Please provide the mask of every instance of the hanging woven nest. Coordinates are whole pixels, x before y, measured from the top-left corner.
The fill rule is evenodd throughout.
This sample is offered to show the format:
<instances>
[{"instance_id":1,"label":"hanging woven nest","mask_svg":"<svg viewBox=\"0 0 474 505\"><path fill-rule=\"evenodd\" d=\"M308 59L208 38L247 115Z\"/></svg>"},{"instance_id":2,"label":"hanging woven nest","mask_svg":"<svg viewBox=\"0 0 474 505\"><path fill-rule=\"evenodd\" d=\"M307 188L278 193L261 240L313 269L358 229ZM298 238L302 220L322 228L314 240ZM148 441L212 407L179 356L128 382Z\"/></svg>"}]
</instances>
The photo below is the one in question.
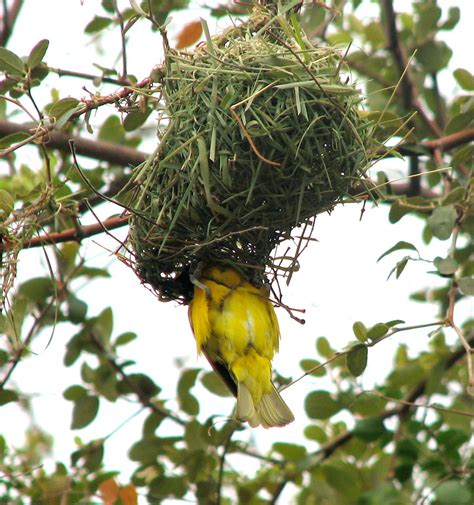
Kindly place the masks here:
<instances>
[{"instance_id":1,"label":"hanging woven nest","mask_svg":"<svg viewBox=\"0 0 474 505\"><path fill-rule=\"evenodd\" d=\"M200 261L227 263L248 273L275 267L271 254L274 247L290 236L291 230L322 212L331 211L336 204L350 195L351 188L359 185L370 160L367 152L371 142L371 126L360 115L361 96L355 86L341 82L341 55L332 47L312 45L293 17L276 16L260 8L247 22L211 39L191 53L167 49L161 80L161 89L166 105L167 116L157 152L136 172L134 181L139 188L132 204L134 212L131 222L130 242L134 251L134 267L141 279L152 286L164 300L185 298L179 275Z\"/></svg>"}]
</instances>

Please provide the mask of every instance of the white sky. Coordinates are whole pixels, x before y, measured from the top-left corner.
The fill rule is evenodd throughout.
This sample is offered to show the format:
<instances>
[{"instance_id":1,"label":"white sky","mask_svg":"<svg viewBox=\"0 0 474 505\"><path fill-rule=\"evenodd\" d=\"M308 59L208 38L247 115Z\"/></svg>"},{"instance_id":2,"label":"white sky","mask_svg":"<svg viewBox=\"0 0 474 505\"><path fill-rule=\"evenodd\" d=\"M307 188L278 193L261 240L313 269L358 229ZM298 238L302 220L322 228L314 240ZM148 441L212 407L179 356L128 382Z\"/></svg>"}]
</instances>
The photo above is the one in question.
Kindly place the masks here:
<instances>
[{"instance_id":1,"label":"white sky","mask_svg":"<svg viewBox=\"0 0 474 505\"><path fill-rule=\"evenodd\" d=\"M409 326L436 321L435 307L408 301L408 294L427 286L440 285L439 278L426 272L432 269L425 263L410 263L399 280L385 280L392 267L405 253L401 252L376 263L380 254L400 240L414 243L426 259L446 255L449 243L435 240L427 249L420 240L422 222L408 216L394 226L388 223L387 208L368 206L361 222L359 204L339 208L330 216L318 216L315 235L318 240L301 256L301 269L284 293L285 304L306 309L304 326L297 324L281 309L277 310L282 334L280 353L274 361L275 368L284 375L298 377L302 372L298 364L302 358L318 358L315 352L315 339L324 334L335 349L341 349L353 340L352 325L357 319L369 324L402 318ZM112 279L97 281L81 290L79 295L90 304L89 315L95 315L108 305L114 309L114 336L126 331L135 331L139 336L137 341L125 347L127 357L138 362L132 370L149 374L164 390L162 397L174 398L177 378L176 359L180 360L188 367L209 367L203 358L197 358L194 343L187 319L187 309L173 303L161 304L142 286L129 269L109 256L102 246L113 249L117 246L104 236L83 243L92 264L109 265ZM123 401L113 405L102 401L98 419L89 428L73 432L69 430L72 403L62 399L62 392L68 385L80 382L78 368L65 369L62 364L65 345L74 330L60 326L48 348L49 333L33 343L32 350L37 354L19 365L12 381L32 395L36 421L56 438L55 457L67 463L71 452L75 448L74 437L79 435L85 442L93 437L103 437L139 409L138 405ZM96 73L91 62L106 63L119 45L118 32L113 32L101 46L104 55L95 56L95 48L81 32L97 10L97 0L85 0L82 7L79 0L27 0L9 47L20 55L27 54L36 42L43 38L51 40L46 60L50 66ZM264 450L274 441L290 441L302 443L311 451L317 447L301 436L307 421L303 407L304 397L311 389L333 388L328 378L308 377L285 391L284 396L297 418L290 427L277 430L245 430L243 439L258 439L258 447ZM413 354L428 346L427 329L398 334L370 350L368 367L360 382L366 389L383 380L391 365L393 355L399 344L405 341ZM130 421L106 443L106 467L125 471L120 479L124 484L133 468L126 456L130 441L138 440L143 418L142 413ZM143 28L129 43L129 69L140 79L146 76L154 64L160 62L161 41ZM452 69L466 65L466 41L470 39L474 9L472 2L461 2L464 16L455 33L446 36L454 46ZM18 445L29 422L14 403L1 408L0 431ZM234 400L218 398L197 387L204 416L214 413L230 415ZM20 265L20 279L47 274L44 265L38 269L39 250L22 253ZM63 88L64 96L85 97L82 80L52 77L50 86ZM474 308L466 302L458 306L459 320ZM35 150L24 150L25 161L36 165ZM402 162L391 160L391 173L403 173ZM195 20L206 13L196 8L185 14ZM453 81L447 78L443 83L448 93L456 92ZM185 20L177 14L170 24L170 31ZM411 2L396 2L398 9L408 8ZM100 215L105 218L113 211L104 207ZM438 1L441 7L457 4L450 1Z\"/></svg>"}]
</instances>

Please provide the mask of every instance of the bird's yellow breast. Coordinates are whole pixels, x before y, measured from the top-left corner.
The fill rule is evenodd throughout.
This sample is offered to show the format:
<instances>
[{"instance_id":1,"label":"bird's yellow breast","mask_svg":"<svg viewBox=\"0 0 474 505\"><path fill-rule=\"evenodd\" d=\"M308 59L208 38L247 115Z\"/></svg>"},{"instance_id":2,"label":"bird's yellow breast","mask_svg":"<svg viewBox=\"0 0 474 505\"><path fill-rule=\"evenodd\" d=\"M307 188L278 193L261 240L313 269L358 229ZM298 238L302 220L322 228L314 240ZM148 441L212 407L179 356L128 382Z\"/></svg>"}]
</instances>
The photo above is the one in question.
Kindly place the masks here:
<instances>
[{"instance_id":1,"label":"bird's yellow breast","mask_svg":"<svg viewBox=\"0 0 474 505\"><path fill-rule=\"evenodd\" d=\"M277 319L272 305L269 301L265 289L259 289L240 277L236 271L214 267L205 271L199 281L202 287L196 286L195 295L190 307L190 318L199 352L204 347L209 354L218 356L229 364L245 354L250 346L261 356L271 360L278 347L279 335L279 329Z\"/></svg>"}]
</instances>

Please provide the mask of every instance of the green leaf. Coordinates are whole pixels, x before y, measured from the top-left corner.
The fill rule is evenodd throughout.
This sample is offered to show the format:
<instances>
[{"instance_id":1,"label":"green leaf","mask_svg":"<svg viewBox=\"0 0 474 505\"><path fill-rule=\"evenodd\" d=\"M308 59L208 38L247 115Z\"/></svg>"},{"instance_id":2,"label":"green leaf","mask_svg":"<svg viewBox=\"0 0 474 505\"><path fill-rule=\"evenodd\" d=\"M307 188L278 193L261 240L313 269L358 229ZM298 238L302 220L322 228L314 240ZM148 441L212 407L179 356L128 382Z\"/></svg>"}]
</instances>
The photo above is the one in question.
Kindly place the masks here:
<instances>
[{"instance_id":1,"label":"green leaf","mask_svg":"<svg viewBox=\"0 0 474 505\"><path fill-rule=\"evenodd\" d=\"M441 505L468 505L472 504L472 499L474 498L468 488L459 481L455 480L449 480L441 483L435 490L436 497Z\"/></svg>"},{"instance_id":2,"label":"green leaf","mask_svg":"<svg viewBox=\"0 0 474 505\"><path fill-rule=\"evenodd\" d=\"M445 206L461 202L465 197L466 195L466 190L464 187L458 186L452 190L444 197L442 201L442 205Z\"/></svg>"},{"instance_id":3,"label":"green leaf","mask_svg":"<svg viewBox=\"0 0 474 505\"><path fill-rule=\"evenodd\" d=\"M378 395L369 391L361 393L357 396L353 403L351 407L351 411L360 415L367 416L374 416L380 413L385 407L387 401Z\"/></svg>"},{"instance_id":4,"label":"green leaf","mask_svg":"<svg viewBox=\"0 0 474 505\"><path fill-rule=\"evenodd\" d=\"M85 320L87 314L88 306L85 302L81 300L71 293L67 296L67 315L70 321L75 324L79 324Z\"/></svg>"},{"instance_id":5,"label":"green leaf","mask_svg":"<svg viewBox=\"0 0 474 505\"><path fill-rule=\"evenodd\" d=\"M304 359L300 361L300 365L302 369L306 372L320 366L322 364L318 361L313 359ZM324 367L320 367L310 373L310 375L320 377L324 376L326 373L326 371Z\"/></svg>"},{"instance_id":6,"label":"green leaf","mask_svg":"<svg viewBox=\"0 0 474 505\"><path fill-rule=\"evenodd\" d=\"M80 102L75 98L71 97L67 97L59 100L53 104L49 110L49 117L55 117L57 121L58 119L69 111L75 109Z\"/></svg>"},{"instance_id":7,"label":"green leaf","mask_svg":"<svg viewBox=\"0 0 474 505\"><path fill-rule=\"evenodd\" d=\"M86 395L77 399L74 403L72 421L71 425L71 429L81 429L89 425L95 418L98 412L99 406L99 399L95 396L90 396Z\"/></svg>"},{"instance_id":8,"label":"green leaf","mask_svg":"<svg viewBox=\"0 0 474 505\"><path fill-rule=\"evenodd\" d=\"M384 252L377 260L378 263L382 258L398 250L413 250L417 252L418 254L418 251L416 247L412 244L408 242L403 241L399 241L393 246Z\"/></svg>"},{"instance_id":9,"label":"green leaf","mask_svg":"<svg viewBox=\"0 0 474 505\"><path fill-rule=\"evenodd\" d=\"M104 447L103 442L99 439L91 442L77 451L73 452L71 455L71 460L73 465L76 465L80 458L84 460L83 465L90 473L96 471L100 468L103 459L104 453Z\"/></svg>"},{"instance_id":10,"label":"green leaf","mask_svg":"<svg viewBox=\"0 0 474 505\"><path fill-rule=\"evenodd\" d=\"M465 112L459 113L453 116L445 127L445 131L446 135L449 135L471 127L473 126L474 122L474 110L471 109Z\"/></svg>"},{"instance_id":11,"label":"green leaf","mask_svg":"<svg viewBox=\"0 0 474 505\"><path fill-rule=\"evenodd\" d=\"M351 504L357 502L356 497L358 497L362 488L361 475L356 466L348 463L338 461L336 462L327 464L323 466L323 472L326 482L339 493L349 499ZM349 503L346 501L342 502L338 500L339 503Z\"/></svg>"},{"instance_id":12,"label":"green leaf","mask_svg":"<svg viewBox=\"0 0 474 505\"><path fill-rule=\"evenodd\" d=\"M330 394L326 391L313 391L308 394L305 399L305 409L308 416L312 419L328 419L340 411L342 406L339 402L332 398Z\"/></svg>"},{"instance_id":13,"label":"green leaf","mask_svg":"<svg viewBox=\"0 0 474 505\"><path fill-rule=\"evenodd\" d=\"M147 108L145 111L133 111L128 114L125 118L123 122L123 126L126 131L132 131L140 127L145 123L152 110Z\"/></svg>"},{"instance_id":14,"label":"green leaf","mask_svg":"<svg viewBox=\"0 0 474 505\"><path fill-rule=\"evenodd\" d=\"M358 421L353 431L354 435L359 438L368 442L374 441L382 437L387 431L384 425L383 420L377 417L373 417L371 418L363 419Z\"/></svg>"},{"instance_id":15,"label":"green leaf","mask_svg":"<svg viewBox=\"0 0 474 505\"><path fill-rule=\"evenodd\" d=\"M409 256L405 256L405 257L401 259L391 271L388 277L388 279L390 278L394 271L396 274L396 280L400 277L404 270L410 259L410 257Z\"/></svg>"},{"instance_id":16,"label":"green leaf","mask_svg":"<svg viewBox=\"0 0 474 505\"><path fill-rule=\"evenodd\" d=\"M207 450L208 446L209 438L206 433L206 431L203 427L198 421L194 419L187 423L185 430L184 439L189 450L194 451L202 449L203 450Z\"/></svg>"},{"instance_id":17,"label":"green leaf","mask_svg":"<svg viewBox=\"0 0 474 505\"><path fill-rule=\"evenodd\" d=\"M76 401L82 398L87 396L87 391L83 386L77 385L73 385L69 387L63 392L64 399L71 401Z\"/></svg>"},{"instance_id":18,"label":"green leaf","mask_svg":"<svg viewBox=\"0 0 474 505\"><path fill-rule=\"evenodd\" d=\"M114 14L115 13L114 2L116 0L102 0L101 3L102 6L104 10L110 14Z\"/></svg>"},{"instance_id":19,"label":"green leaf","mask_svg":"<svg viewBox=\"0 0 474 505\"><path fill-rule=\"evenodd\" d=\"M227 397L232 396L230 392L221 379L217 375L215 372L206 372L201 379L202 383L207 390L216 395L222 397Z\"/></svg>"},{"instance_id":20,"label":"green leaf","mask_svg":"<svg viewBox=\"0 0 474 505\"><path fill-rule=\"evenodd\" d=\"M33 302L39 303L40 302L44 302L55 294L54 286L54 282L52 279L45 277L39 277L37 278L33 278L25 282L20 286L19 291L21 294Z\"/></svg>"},{"instance_id":21,"label":"green leaf","mask_svg":"<svg viewBox=\"0 0 474 505\"><path fill-rule=\"evenodd\" d=\"M446 258L436 257L433 263L438 272L442 275L451 275L455 273L459 267L457 261L452 258Z\"/></svg>"},{"instance_id":22,"label":"green leaf","mask_svg":"<svg viewBox=\"0 0 474 505\"><path fill-rule=\"evenodd\" d=\"M144 374L138 373L133 374L129 374L127 383L123 383L121 388L124 393L133 393L137 394L137 391L141 398L149 399L159 394L161 390L150 377Z\"/></svg>"},{"instance_id":23,"label":"green leaf","mask_svg":"<svg viewBox=\"0 0 474 505\"><path fill-rule=\"evenodd\" d=\"M275 442L272 446L272 450L280 454L284 457L285 461L298 461L302 459L306 456L307 452L306 448L303 446L295 444L280 442Z\"/></svg>"},{"instance_id":24,"label":"green leaf","mask_svg":"<svg viewBox=\"0 0 474 505\"><path fill-rule=\"evenodd\" d=\"M397 320L392 320L385 323L385 325L391 328L398 325L406 323L404 322L406 321L399 319L395 319Z\"/></svg>"},{"instance_id":25,"label":"green leaf","mask_svg":"<svg viewBox=\"0 0 474 505\"><path fill-rule=\"evenodd\" d=\"M386 335L389 329L388 325L384 323L378 323L373 326L373 327L369 329L367 335L370 340L377 340Z\"/></svg>"},{"instance_id":26,"label":"green leaf","mask_svg":"<svg viewBox=\"0 0 474 505\"><path fill-rule=\"evenodd\" d=\"M158 500L158 498L168 499L172 497L182 498L189 490L189 482L185 477L171 476L159 476L150 483L149 491L150 495L157 499L155 503L162 503L162 500Z\"/></svg>"},{"instance_id":27,"label":"green leaf","mask_svg":"<svg viewBox=\"0 0 474 505\"><path fill-rule=\"evenodd\" d=\"M10 358L10 354L7 351L3 350L0 349L0 367L2 367L8 362ZM2 332L3 334L2 324L0 324L0 332ZM0 321L1 323L1 319L0 317Z\"/></svg>"},{"instance_id":28,"label":"green leaf","mask_svg":"<svg viewBox=\"0 0 474 505\"><path fill-rule=\"evenodd\" d=\"M403 439L398 442L396 449L396 453L399 458L404 460L405 462L409 462L414 464L417 460L420 452L420 448L417 442L411 439Z\"/></svg>"},{"instance_id":29,"label":"green leaf","mask_svg":"<svg viewBox=\"0 0 474 505\"><path fill-rule=\"evenodd\" d=\"M452 55L452 51L444 41L434 40L429 40L419 47L416 54L416 58L424 68L425 72L432 73L437 72L445 68L448 64Z\"/></svg>"},{"instance_id":30,"label":"green leaf","mask_svg":"<svg viewBox=\"0 0 474 505\"><path fill-rule=\"evenodd\" d=\"M404 216L409 213L413 212L413 209L403 204L401 200L395 200L390 207L389 216L389 223L394 224L400 220Z\"/></svg>"},{"instance_id":31,"label":"green leaf","mask_svg":"<svg viewBox=\"0 0 474 505\"><path fill-rule=\"evenodd\" d=\"M26 69L24 64L20 57L11 51L3 47L0 47L0 70L12 75L18 76L22 76L26 73Z\"/></svg>"},{"instance_id":32,"label":"green leaf","mask_svg":"<svg viewBox=\"0 0 474 505\"><path fill-rule=\"evenodd\" d=\"M464 90L469 91L474 91L474 76L467 70L463 68L457 68L453 74L460 87Z\"/></svg>"},{"instance_id":33,"label":"green leaf","mask_svg":"<svg viewBox=\"0 0 474 505\"><path fill-rule=\"evenodd\" d=\"M104 17L99 16L95 16L87 25L83 31L87 34L93 34L98 32L104 29L110 25L112 21L112 19Z\"/></svg>"},{"instance_id":34,"label":"green leaf","mask_svg":"<svg viewBox=\"0 0 474 505\"><path fill-rule=\"evenodd\" d=\"M462 163L467 163L474 158L474 144L470 143L459 148L453 151L452 166L457 166ZM457 203L455 202L448 202L451 203Z\"/></svg>"},{"instance_id":35,"label":"green leaf","mask_svg":"<svg viewBox=\"0 0 474 505\"><path fill-rule=\"evenodd\" d=\"M304 436L310 440L314 440L321 444L327 441L328 440L328 436L325 431L324 429L319 426L313 425L308 425L304 430Z\"/></svg>"},{"instance_id":36,"label":"green leaf","mask_svg":"<svg viewBox=\"0 0 474 505\"><path fill-rule=\"evenodd\" d=\"M97 317L92 320L94 331L96 332L96 336L104 343L108 343L112 335L113 325L113 313L111 308L107 306Z\"/></svg>"},{"instance_id":37,"label":"green leaf","mask_svg":"<svg viewBox=\"0 0 474 505\"><path fill-rule=\"evenodd\" d=\"M159 455L162 454L177 443L182 441L182 437L161 437L159 438L152 436L143 439L135 443L131 448L129 452L129 458L133 461L137 461L143 464L155 464Z\"/></svg>"},{"instance_id":38,"label":"green leaf","mask_svg":"<svg viewBox=\"0 0 474 505\"><path fill-rule=\"evenodd\" d=\"M436 31L437 25L442 13L440 8L434 5L419 4L419 20L416 26L416 32L418 36L424 37L435 31Z\"/></svg>"},{"instance_id":39,"label":"green leaf","mask_svg":"<svg viewBox=\"0 0 474 505\"><path fill-rule=\"evenodd\" d=\"M83 276L90 278L94 278L98 277L105 278L110 278L110 273L106 270L102 268L92 267L88 267L84 265L78 268L74 272L74 278L78 277Z\"/></svg>"},{"instance_id":40,"label":"green leaf","mask_svg":"<svg viewBox=\"0 0 474 505\"><path fill-rule=\"evenodd\" d=\"M197 376L201 369L197 368L189 369L182 372L177 388L178 396L189 391L195 384Z\"/></svg>"},{"instance_id":41,"label":"green leaf","mask_svg":"<svg viewBox=\"0 0 474 505\"><path fill-rule=\"evenodd\" d=\"M364 371L366 369L368 357L368 349L366 345L360 344L356 344L346 356L346 365L348 369L352 376L357 377L361 375Z\"/></svg>"},{"instance_id":42,"label":"green leaf","mask_svg":"<svg viewBox=\"0 0 474 505\"><path fill-rule=\"evenodd\" d=\"M109 116L103 123L99 131L98 138L101 141L114 143L119 144L123 143L125 140L125 131L121 123L119 118L116 116Z\"/></svg>"},{"instance_id":43,"label":"green leaf","mask_svg":"<svg viewBox=\"0 0 474 505\"><path fill-rule=\"evenodd\" d=\"M17 132L1 137L0 140L0 148L3 149L20 142L24 140L30 136L27 132Z\"/></svg>"},{"instance_id":44,"label":"green leaf","mask_svg":"<svg viewBox=\"0 0 474 505\"><path fill-rule=\"evenodd\" d=\"M353 325L353 332L357 339L362 342L366 341L368 337L367 333L367 329L363 323L359 321L356 321Z\"/></svg>"},{"instance_id":45,"label":"green leaf","mask_svg":"<svg viewBox=\"0 0 474 505\"><path fill-rule=\"evenodd\" d=\"M36 44L31 51L28 57L27 62L27 66L31 69L33 69L41 63L45 55L49 45L49 40L43 39Z\"/></svg>"},{"instance_id":46,"label":"green leaf","mask_svg":"<svg viewBox=\"0 0 474 505\"><path fill-rule=\"evenodd\" d=\"M465 295L470 296L474 296L474 277L464 277L459 280L458 285L461 292Z\"/></svg>"},{"instance_id":47,"label":"green leaf","mask_svg":"<svg viewBox=\"0 0 474 505\"><path fill-rule=\"evenodd\" d=\"M134 340L137 338L137 334L133 332L126 332L118 336L115 342L115 346L118 346L125 345Z\"/></svg>"},{"instance_id":48,"label":"green leaf","mask_svg":"<svg viewBox=\"0 0 474 505\"><path fill-rule=\"evenodd\" d=\"M322 336L323 337L319 337L316 341L316 349L320 356L325 357L323 358L328 358L334 354L334 350L331 347L327 338Z\"/></svg>"},{"instance_id":49,"label":"green leaf","mask_svg":"<svg viewBox=\"0 0 474 505\"><path fill-rule=\"evenodd\" d=\"M440 240L446 240L450 237L457 218L457 214L456 209L452 206L436 207L428 219L428 225L433 235Z\"/></svg>"},{"instance_id":50,"label":"green leaf","mask_svg":"<svg viewBox=\"0 0 474 505\"><path fill-rule=\"evenodd\" d=\"M14 207L14 199L10 193L0 188L0 218L5 219L13 211Z\"/></svg>"},{"instance_id":51,"label":"green leaf","mask_svg":"<svg viewBox=\"0 0 474 505\"><path fill-rule=\"evenodd\" d=\"M459 21L461 16L461 12L459 7L455 6L454 7L450 7L448 10L448 18L445 22L441 24L440 29L447 30L451 30L457 25Z\"/></svg>"},{"instance_id":52,"label":"green leaf","mask_svg":"<svg viewBox=\"0 0 474 505\"><path fill-rule=\"evenodd\" d=\"M69 341L66 347L66 352L64 356L64 366L68 367L74 364L80 355L84 347L84 331L82 330L72 337Z\"/></svg>"},{"instance_id":53,"label":"green leaf","mask_svg":"<svg viewBox=\"0 0 474 505\"><path fill-rule=\"evenodd\" d=\"M18 399L18 395L16 391L8 389L4 389L0 390L0 406L2 406L8 403L17 401Z\"/></svg>"}]
</instances>

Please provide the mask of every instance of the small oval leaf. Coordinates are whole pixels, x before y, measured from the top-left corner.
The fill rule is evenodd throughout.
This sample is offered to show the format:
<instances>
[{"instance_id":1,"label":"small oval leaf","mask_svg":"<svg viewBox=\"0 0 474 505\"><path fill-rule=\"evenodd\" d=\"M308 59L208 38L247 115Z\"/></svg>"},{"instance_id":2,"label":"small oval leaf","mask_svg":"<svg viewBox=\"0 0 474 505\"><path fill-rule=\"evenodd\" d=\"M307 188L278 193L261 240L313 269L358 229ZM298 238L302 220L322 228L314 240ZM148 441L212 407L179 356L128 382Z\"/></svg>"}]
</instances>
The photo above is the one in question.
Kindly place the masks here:
<instances>
[{"instance_id":1,"label":"small oval leaf","mask_svg":"<svg viewBox=\"0 0 474 505\"><path fill-rule=\"evenodd\" d=\"M31 69L33 69L41 63L45 55L49 45L49 40L43 39L36 44L31 51L28 57L27 62L27 66Z\"/></svg>"},{"instance_id":2,"label":"small oval leaf","mask_svg":"<svg viewBox=\"0 0 474 505\"><path fill-rule=\"evenodd\" d=\"M334 415L341 410L342 406L339 402L332 398L330 394L326 391L312 391L306 396L305 403L305 409L308 416L312 419L327 419Z\"/></svg>"},{"instance_id":3,"label":"small oval leaf","mask_svg":"<svg viewBox=\"0 0 474 505\"><path fill-rule=\"evenodd\" d=\"M49 110L49 117L55 117L57 121L60 117L70 110L75 108L79 104L79 100L72 97L68 97L59 100L53 104Z\"/></svg>"},{"instance_id":4,"label":"small oval leaf","mask_svg":"<svg viewBox=\"0 0 474 505\"><path fill-rule=\"evenodd\" d=\"M436 257L434 261L434 265L438 272L442 275L450 275L454 274L457 270L459 266L456 260L452 258L446 258Z\"/></svg>"},{"instance_id":5,"label":"small oval leaf","mask_svg":"<svg viewBox=\"0 0 474 505\"><path fill-rule=\"evenodd\" d=\"M0 47L0 70L13 75L23 76L26 72L25 66L21 58L11 51L3 47Z\"/></svg>"},{"instance_id":6,"label":"small oval leaf","mask_svg":"<svg viewBox=\"0 0 474 505\"><path fill-rule=\"evenodd\" d=\"M462 89L468 91L474 91L474 76L467 70L463 68L459 68L455 70L453 74L457 82Z\"/></svg>"},{"instance_id":7,"label":"small oval leaf","mask_svg":"<svg viewBox=\"0 0 474 505\"><path fill-rule=\"evenodd\" d=\"M416 247L412 244L408 242L403 241L399 241L399 242L390 248L381 255L377 260L378 263L382 258L398 250L413 250L417 252L418 252Z\"/></svg>"},{"instance_id":8,"label":"small oval leaf","mask_svg":"<svg viewBox=\"0 0 474 505\"><path fill-rule=\"evenodd\" d=\"M85 427L89 425L95 418L98 412L99 406L99 399L95 396L90 396L86 395L86 396L81 397L74 402L72 421L71 425L71 429L80 429Z\"/></svg>"},{"instance_id":9,"label":"small oval leaf","mask_svg":"<svg viewBox=\"0 0 474 505\"><path fill-rule=\"evenodd\" d=\"M14 207L14 199L10 193L2 189L0 189L0 218L4 219L5 218L13 211Z\"/></svg>"},{"instance_id":10,"label":"small oval leaf","mask_svg":"<svg viewBox=\"0 0 474 505\"><path fill-rule=\"evenodd\" d=\"M458 285L461 292L465 295L470 296L474 296L474 277L464 277L459 280Z\"/></svg>"},{"instance_id":11,"label":"small oval leaf","mask_svg":"<svg viewBox=\"0 0 474 505\"><path fill-rule=\"evenodd\" d=\"M441 207L437 207L428 219L428 224L433 235L440 240L446 240L450 237L457 218L457 214L456 209L452 206L445 206Z\"/></svg>"},{"instance_id":12,"label":"small oval leaf","mask_svg":"<svg viewBox=\"0 0 474 505\"><path fill-rule=\"evenodd\" d=\"M348 369L352 376L357 377L361 375L364 371L366 369L368 356L368 350L367 345L359 344L354 346L350 352L346 356L346 364Z\"/></svg>"},{"instance_id":13,"label":"small oval leaf","mask_svg":"<svg viewBox=\"0 0 474 505\"><path fill-rule=\"evenodd\" d=\"M366 341L368 337L367 333L367 329L364 324L360 321L356 321L353 325L353 330L354 334L358 340L362 342Z\"/></svg>"}]
</instances>

